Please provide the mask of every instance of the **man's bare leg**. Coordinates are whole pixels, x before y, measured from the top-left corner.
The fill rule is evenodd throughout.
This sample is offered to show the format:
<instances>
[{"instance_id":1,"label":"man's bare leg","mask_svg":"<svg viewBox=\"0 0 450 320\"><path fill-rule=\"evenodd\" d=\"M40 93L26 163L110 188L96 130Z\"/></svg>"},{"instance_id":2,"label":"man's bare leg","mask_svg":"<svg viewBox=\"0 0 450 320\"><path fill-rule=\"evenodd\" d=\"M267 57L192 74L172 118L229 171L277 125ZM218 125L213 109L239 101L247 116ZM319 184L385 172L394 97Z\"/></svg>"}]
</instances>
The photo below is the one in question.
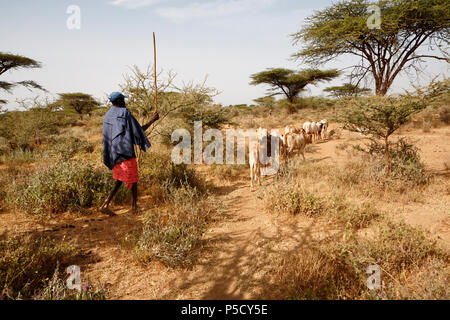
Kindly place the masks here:
<instances>
[{"instance_id":1,"label":"man's bare leg","mask_svg":"<svg viewBox=\"0 0 450 320\"><path fill-rule=\"evenodd\" d=\"M122 181L116 180L115 184L108 197L101 207L100 206L100 211L105 214L112 216L115 215L109 208L110 203L122 184Z\"/></svg>"},{"instance_id":2,"label":"man's bare leg","mask_svg":"<svg viewBox=\"0 0 450 320\"><path fill-rule=\"evenodd\" d=\"M132 190L131 188L133 200L132 201L132 212L135 214L139 214L139 209L137 205L137 201L138 193L137 183L134 183L132 186Z\"/></svg>"}]
</instances>

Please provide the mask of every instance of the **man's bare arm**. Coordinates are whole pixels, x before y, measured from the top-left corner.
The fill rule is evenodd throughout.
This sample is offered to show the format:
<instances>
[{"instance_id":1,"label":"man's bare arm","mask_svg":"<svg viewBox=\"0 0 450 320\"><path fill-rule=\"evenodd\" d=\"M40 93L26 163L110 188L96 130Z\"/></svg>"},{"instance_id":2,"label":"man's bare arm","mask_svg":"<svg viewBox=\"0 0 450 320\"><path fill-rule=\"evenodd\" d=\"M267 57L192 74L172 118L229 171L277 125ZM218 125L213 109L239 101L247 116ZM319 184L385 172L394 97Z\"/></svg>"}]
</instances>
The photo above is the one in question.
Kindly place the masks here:
<instances>
[{"instance_id":1,"label":"man's bare arm","mask_svg":"<svg viewBox=\"0 0 450 320\"><path fill-rule=\"evenodd\" d=\"M153 116L148 123L143 126L142 127L145 132L153 123L159 119L159 115L156 111Z\"/></svg>"}]
</instances>

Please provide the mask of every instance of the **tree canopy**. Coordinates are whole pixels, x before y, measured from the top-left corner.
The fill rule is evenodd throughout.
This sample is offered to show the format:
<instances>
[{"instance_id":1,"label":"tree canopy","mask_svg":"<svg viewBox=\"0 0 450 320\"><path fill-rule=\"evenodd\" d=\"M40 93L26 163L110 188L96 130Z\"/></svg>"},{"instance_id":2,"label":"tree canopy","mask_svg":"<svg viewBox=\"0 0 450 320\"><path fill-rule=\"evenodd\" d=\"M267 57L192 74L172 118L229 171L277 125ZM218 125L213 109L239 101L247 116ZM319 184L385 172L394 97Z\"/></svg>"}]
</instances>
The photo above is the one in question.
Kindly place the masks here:
<instances>
[{"instance_id":1,"label":"tree canopy","mask_svg":"<svg viewBox=\"0 0 450 320\"><path fill-rule=\"evenodd\" d=\"M100 106L100 103L91 96L91 95L83 93L63 93L59 95L59 99L52 104L56 106L61 106L67 110L73 110L79 114L82 117L83 114L88 114L96 107Z\"/></svg>"},{"instance_id":2,"label":"tree canopy","mask_svg":"<svg viewBox=\"0 0 450 320\"><path fill-rule=\"evenodd\" d=\"M355 98L339 102L342 103L341 114L338 119L343 124L343 128L347 130L360 133L369 136L372 140L379 139L384 140L384 145L387 171L390 171L390 149L389 138L403 125L410 121L411 116L423 110L442 95L449 93L450 87L448 79L442 81L433 80L427 87L419 88L413 93L407 92L399 97L387 96L371 96Z\"/></svg>"},{"instance_id":3,"label":"tree canopy","mask_svg":"<svg viewBox=\"0 0 450 320\"><path fill-rule=\"evenodd\" d=\"M294 44L302 47L300 51L294 54L295 58L312 65L317 66L331 61L342 55L351 55L358 58L358 63L352 66L351 81L357 83L371 75L375 84L376 95L385 95L400 72L415 69L418 73L421 69L421 62L425 59L436 59L450 62L448 54L444 48L449 45L450 15L450 2L446 0L385 0L379 1L357 0L347 0L338 2L323 10L316 12L306 19L306 24L296 33L292 35ZM367 22L370 15L368 9L371 4L380 7L382 21L380 29L369 29Z\"/></svg>"},{"instance_id":4,"label":"tree canopy","mask_svg":"<svg viewBox=\"0 0 450 320\"><path fill-rule=\"evenodd\" d=\"M20 69L22 68L26 69L31 68L40 68L42 67L41 63L30 58L18 55L0 52L0 76L7 72L7 71ZM0 89L5 90L3 91L11 92L13 88L19 86L23 86L29 89L37 89L45 91L45 89L41 86L35 82L30 80L25 81L13 82L0 81ZM8 100L0 99L0 104L6 104Z\"/></svg>"},{"instance_id":5,"label":"tree canopy","mask_svg":"<svg viewBox=\"0 0 450 320\"><path fill-rule=\"evenodd\" d=\"M297 72L293 70L280 68L274 68L276 69L271 69L251 75L251 85L267 84L271 87L268 91L268 96L285 95L288 101L292 103L299 94L307 85L316 84L322 81L329 81L339 76L339 72L335 69L327 70L310 69L302 70Z\"/></svg>"},{"instance_id":6,"label":"tree canopy","mask_svg":"<svg viewBox=\"0 0 450 320\"><path fill-rule=\"evenodd\" d=\"M275 98L272 96L265 96L267 97L263 97L252 100L260 106L269 107L274 105L275 103Z\"/></svg>"},{"instance_id":7,"label":"tree canopy","mask_svg":"<svg viewBox=\"0 0 450 320\"><path fill-rule=\"evenodd\" d=\"M324 92L326 92L330 93L330 95L335 97L339 99L341 98L348 97L357 97L358 95L362 95L367 94L371 92L371 89L367 88L360 88L359 86L351 84L352 83L347 83L340 86L334 86L324 89Z\"/></svg>"},{"instance_id":8,"label":"tree canopy","mask_svg":"<svg viewBox=\"0 0 450 320\"><path fill-rule=\"evenodd\" d=\"M407 123L412 115L417 113L424 109L427 105L423 96L416 96L406 95L401 97L375 96L360 98L356 98L351 101L346 101L346 105L342 114L340 120L344 125L344 129L370 136L374 139L382 139L384 143L386 162L386 168L389 173L391 165L390 160L389 137L400 128L403 124Z\"/></svg>"}]
</instances>

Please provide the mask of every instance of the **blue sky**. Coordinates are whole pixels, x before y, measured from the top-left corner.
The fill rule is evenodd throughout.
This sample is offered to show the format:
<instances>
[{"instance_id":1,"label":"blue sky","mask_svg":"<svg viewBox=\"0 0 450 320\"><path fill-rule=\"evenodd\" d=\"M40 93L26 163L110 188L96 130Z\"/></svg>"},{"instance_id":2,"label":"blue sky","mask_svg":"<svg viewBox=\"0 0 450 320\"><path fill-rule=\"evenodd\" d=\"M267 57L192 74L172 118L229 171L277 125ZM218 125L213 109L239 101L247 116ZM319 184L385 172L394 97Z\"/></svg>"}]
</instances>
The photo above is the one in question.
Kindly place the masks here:
<instances>
[{"instance_id":1,"label":"blue sky","mask_svg":"<svg viewBox=\"0 0 450 320\"><path fill-rule=\"evenodd\" d=\"M3 76L2 80L34 80L46 87L52 94L79 91L89 93L103 99L109 92L118 90L128 67L135 64L143 68L152 62L153 56L152 32L156 31L158 44L158 68L176 72L178 81L201 81L208 75L207 85L219 90L221 94L215 98L216 102L224 104L252 103L252 100L265 95L265 86L254 87L248 84L250 75L270 67L305 68L289 58L297 50L292 45L289 35L298 30L306 16L331 4L330 0L303 1L299 0L215 0L211 1L163 0L57 0L17 0L0 2L0 51L24 55L42 62L44 68L11 73ZM449 74L449 67L443 63L433 62L428 65L420 81L424 85L437 74ZM77 5L81 10L81 30L69 30L65 24L70 15L65 12L70 5ZM16 89L13 95L1 95L10 100L38 95L39 91L31 93L24 89ZM394 92L410 87L410 79L404 77L395 82ZM345 68L351 61L336 61L324 67ZM328 84L318 87L313 87L304 95L318 95ZM342 78L333 82L337 85L346 79Z\"/></svg>"}]
</instances>

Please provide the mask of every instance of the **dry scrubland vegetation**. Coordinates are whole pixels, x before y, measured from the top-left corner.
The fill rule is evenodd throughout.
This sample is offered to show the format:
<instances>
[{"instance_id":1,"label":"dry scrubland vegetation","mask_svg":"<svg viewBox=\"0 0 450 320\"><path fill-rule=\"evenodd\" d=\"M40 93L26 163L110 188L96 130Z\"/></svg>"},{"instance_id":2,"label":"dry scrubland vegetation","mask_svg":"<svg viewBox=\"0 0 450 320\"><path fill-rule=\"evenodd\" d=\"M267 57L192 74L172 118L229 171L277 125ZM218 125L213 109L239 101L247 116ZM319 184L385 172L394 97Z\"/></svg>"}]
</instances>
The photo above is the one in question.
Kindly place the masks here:
<instances>
[{"instance_id":1,"label":"dry scrubland vegetation","mask_svg":"<svg viewBox=\"0 0 450 320\"><path fill-rule=\"evenodd\" d=\"M136 217L124 211L131 199L123 187L115 199L116 216L108 218L95 211L112 187L112 175L102 164L102 120L107 108L86 93L60 93L55 101L22 101L25 111L6 111L7 100L0 98L0 299L34 299L177 298L372 299L448 299L450 236L449 232L450 182L449 134L450 108L449 81L433 82L428 87L400 95L387 95L401 73L420 75L431 59L448 62L449 2L444 0L384 1L349 0L336 2L310 15L291 37L295 50L292 56L303 67L321 67L345 55L353 55L355 64L339 70L269 68L250 76L252 85L267 85L268 96L254 100L259 105L222 107L212 104L217 91L202 84L186 83L179 87L172 72L158 74L159 121L148 130L153 149L145 154L138 152L142 214ZM258 190L248 189L248 166L174 166L170 160L172 130L182 128L193 134L193 121L202 120L204 128L254 128L283 129L287 125L300 125L305 121L325 119L331 124L327 141L307 146L307 162L295 158L282 165L278 176L266 179ZM153 114L156 88L151 67L143 70L133 66L125 76L121 91L130 96L127 106L142 124L147 122ZM30 58L0 51L0 76L17 70L42 68L42 64ZM299 98L306 87L344 76L343 69L350 83L324 89L336 99L319 97ZM68 290L65 285L65 268L72 264L81 265L83 288L80 292ZM17 87L47 91L33 80L12 81L1 77L0 91L11 93ZM382 269L382 290L368 291L366 268L374 263ZM380 7L381 24L367 15L371 4ZM375 96L370 95L371 89L358 87L362 80L372 82ZM274 94L286 99L276 101Z\"/></svg>"},{"instance_id":2,"label":"dry scrubland vegetation","mask_svg":"<svg viewBox=\"0 0 450 320\"><path fill-rule=\"evenodd\" d=\"M342 170L331 165L313 164L303 165L295 163L283 169L283 174L279 182L268 188L265 196L267 209L277 214L298 215L316 219L336 229L318 244L314 244L297 255L279 258L281 267L266 279L274 285L266 294L279 298L302 299L349 299L372 298L405 299L446 299L449 295L447 283L449 274L448 253L438 248L434 242L427 239L426 233L403 222L395 221L377 205L387 196L395 198L417 192L424 192L429 180L424 178L422 185L403 177L388 177L374 163L355 156L353 161L345 165ZM376 264L380 265L383 274L390 275L386 282L391 284L375 294L366 289L365 282L367 278L366 267ZM405 202L412 201L406 197Z\"/></svg>"},{"instance_id":3,"label":"dry scrubland vegetation","mask_svg":"<svg viewBox=\"0 0 450 320\"><path fill-rule=\"evenodd\" d=\"M437 190L436 197L448 199L449 191L448 171L442 175L434 175L427 169L419 154L419 150L409 138L393 137L389 144L390 172L385 170L385 146L378 139L364 140L360 138L340 139L344 132L341 128L335 126L329 139L344 141L336 147L336 153L346 153L348 158L342 165L331 162L303 162L298 159L282 166L278 177L261 190L258 197L264 200L267 211L274 214L275 219L286 217L290 219L312 219L331 231L326 233L323 238L294 254L278 254L273 257L273 265L266 273L262 282L267 284L258 297L272 299L448 299L449 265L448 244L444 249L431 239L432 233L397 219L384 209L384 204L391 202L398 204L425 203L429 195ZM339 110L332 108L348 103L344 99L335 105L332 100L320 98L302 99L295 111L284 102L272 107L249 107L239 106L230 108L232 120L245 127L264 127L282 129L284 125L299 124L306 120L331 119L335 121L339 120ZM428 133L434 129L448 126L449 98L448 93L440 95L422 111L416 114L400 128L400 132L408 132L421 128L420 133ZM377 264L385 277L382 290L375 292L366 288L366 267ZM237 167L211 167L210 174L221 180L230 180L242 175ZM307 152L314 154L316 146L309 146Z\"/></svg>"},{"instance_id":4,"label":"dry scrubland vegetation","mask_svg":"<svg viewBox=\"0 0 450 320\"><path fill-rule=\"evenodd\" d=\"M281 265L267 274L268 288L263 292L262 297L297 299L449 299L448 285L450 272L449 265L448 245L443 249L430 239L431 234L419 227L414 227L397 219L383 209L383 203L394 202L398 205L424 202L437 189L436 197L448 199L448 166L445 175L432 175L420 158L418 149L408 138L396 137L389 145L391 171L387 174L385 166L385 148L376 138L366 143L347 141L337 145L336 152L347 152L347 161L341 165L318 162L303 163L298 160L281 168L279 180L265 190L264 199L268 210L278 215L302 216L322 222L333 230L322 239L298 254L277 257L275 265ZM429 133L433 128L448 127L449 93L440 95L424 110L414 116L408 123L400 128L405 133L420 127L422 133ZM369 291L365 285L367 265L379 265L386 281L381 291ZM315 114L302 119L320 119Z\"/></svg>"},{"instance_id":5,"label":"dry scrubland vegetation","mask_svg":"<svg viewBox=\"0 0 450 320\"><path fill-rule=\"evenodd\" d=\"M10 112L0 115L2 132L0 190L1 211L27 215L39 224L70 212L80 215L90 216L106 197L112 185L112 174L102 164L101 125L106 108L98 109L89 120L80 121L77 116L53 111L40 106L24 112ZM150 197L147 201L156 207L151 210L146 210L141 223L125 237L124 244L134 255L136 259L144 263L157 259L171 267L192 265L201 245L201 238L209 224L220 216L219 203L211 200L206 183L193 169L183 165L175 166L170 161L170 149L154 147L149 153L140 155L141 169L141 196ZM24 229L25 234L8 234L3 232L1 236L0 283L2 298L69 299L104 299L107 290L101 285L89 285L80 294L67 291L64 281L57 274L64 274L66 266L77 263L77 247L64 239L56 239ZM116 204L126 203L130 197L126 189L122 187L115 199ZM19 127L18 122L26 125Z\"/></svg>"},{"instance_id":6,"label":"dry scrubland vegetation","mask_svg":"<svg viewBox=\"0 0 450 320\"><path fill-rule=\"evenodd\" d=\"M263 199L267 216L274 222L279 218L312 220L330 229L317 241L312 241L306 249L290 255L277 254L263 277L265 285L260 291L260 298L289 299L448 299L449 267L448 247L434 243L427 231L398 220L383 205L392 201L397 204L425 203L429 194L448 200L450 189L448 174L438 175L428 171L412 141L395 138L390 145L391 172L385 173L385 149L374 140L366 146L361 138L347 139L347 132L334 123L339 119L339 103L335 100L320 98L303 98L293 104L283 101L263 106L233 106L222 108L192 98L192 91L177 94L167 95L164 120L151 134L153 146L150 152L140 155L140 185L142 216L123 238L121 249L129 253L130 264L137 263L146 266L159 262L170 268L192 269L203 254L204 233L217 222L224 223L222 196L216 189L242 180L247 186L248 166L215 166L206 168L172 164L170 160L171 143L170 134L173 128L183 127L192 131L192 121L203 120L205 127L282 128L286 125L327 118L333 125L330 135L330 141L341 141L335 152L348 153L348 161L341 163L322 161L301 161L297 158L282 166L278 177L252 195ZM38 225L72 214L79 216L96 216L95 209L107 195L112 184L112 174L102 166L101 125L106 108L96 108L90 117L80 120L78 115L47 109L44 104L22 112L8 112L0 115L0 209L3 215L23 215ZM80 252L76 244L69 239L57 237L30 229L11 232L0 231L0 296L9 299L103 299L108 296L108 289L105 283L88 282L80 294L64 287L64 271L67 266L78 262ZM439 95L429 106L400 128L403 135L414 129L424 133L439 127L448 128L450 119L449 94ZM367 266L377 264L382 268L384 285L381 291L370 291L365 287ZM123 187L115 200L116 206L126 205L130 200L128 192ZM312 144L307 151L312 156L318 147Z\"/></svg>"}]
</instances>

